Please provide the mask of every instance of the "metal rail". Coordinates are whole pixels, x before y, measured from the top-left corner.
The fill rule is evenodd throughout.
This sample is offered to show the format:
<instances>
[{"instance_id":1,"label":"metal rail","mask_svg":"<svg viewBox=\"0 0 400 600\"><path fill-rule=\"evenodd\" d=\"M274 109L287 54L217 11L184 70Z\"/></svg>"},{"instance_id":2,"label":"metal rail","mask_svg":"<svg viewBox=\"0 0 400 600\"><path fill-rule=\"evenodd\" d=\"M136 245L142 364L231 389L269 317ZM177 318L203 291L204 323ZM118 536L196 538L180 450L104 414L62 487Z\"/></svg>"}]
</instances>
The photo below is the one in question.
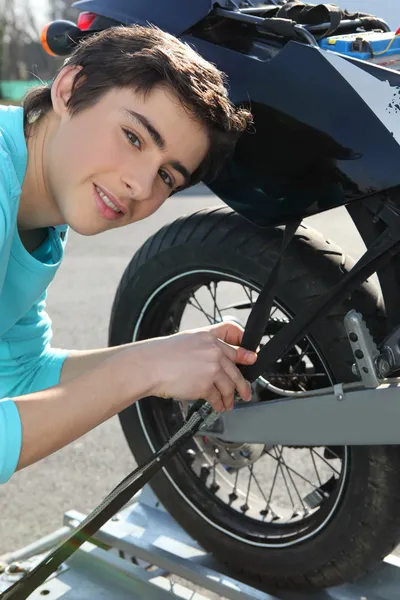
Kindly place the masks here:
<instances>
[{"instance_id":1,"label":"metal rail","mask_svg":"<svg viewBox=\"0 0 400 600\"><path fill-rule=\"evenodd\" d=\"M39 600L45 596L67 600L110 600L172 600L178 598L187 598L191 600L206 600L212 594L232 600L310 600L310 595L296 592L284 593L272 593L236 578L226 571L190 537L183 531L163 508L147 486L136 498L134 502L118 514L77 551L58 572L50 578L31 595L32 600ZM364 597L370 600L398 600L400 585L400 560L394 556L388 556L374 572L352 584L327 589L312 594L312 600L359 600ZM64 523L70 530L76 527L86 516L76 511L68 511L64 517ZM3 573L0 577L0 591L7 588L7 576ZM37 542L36 546L38 553L47 547L48 538L44 538L43 549ZM29 563L24 563L23 567L29 569ZM24 555L23 548L18 555ZM31 567L36 563L32 558ZM176 576L181 579L176 584ZM99 542L104 548L98 547Z\"/></svg>"}]
</instances>

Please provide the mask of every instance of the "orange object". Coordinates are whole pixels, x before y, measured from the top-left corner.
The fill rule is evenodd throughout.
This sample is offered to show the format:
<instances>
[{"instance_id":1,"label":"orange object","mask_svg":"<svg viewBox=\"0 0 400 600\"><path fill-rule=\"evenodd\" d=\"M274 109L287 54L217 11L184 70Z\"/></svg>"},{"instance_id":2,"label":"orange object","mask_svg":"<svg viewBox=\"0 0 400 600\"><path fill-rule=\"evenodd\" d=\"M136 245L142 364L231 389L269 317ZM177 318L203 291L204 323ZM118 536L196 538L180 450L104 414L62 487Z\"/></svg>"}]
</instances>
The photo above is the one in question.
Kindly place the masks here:
<instances>
[{"instance_id":1,"label":"orange object","mask_svg":"<svg viewBox=\"0 0 400 600\"><path fill-rule=\"evenodd\" d=\"M41 34L40 40L42 45L42 46L47 53L52 56L57 56L50 48L48 44L47 37L48 30L51 23L48 23L44 28Z\"/></svg>"}]
</instances>

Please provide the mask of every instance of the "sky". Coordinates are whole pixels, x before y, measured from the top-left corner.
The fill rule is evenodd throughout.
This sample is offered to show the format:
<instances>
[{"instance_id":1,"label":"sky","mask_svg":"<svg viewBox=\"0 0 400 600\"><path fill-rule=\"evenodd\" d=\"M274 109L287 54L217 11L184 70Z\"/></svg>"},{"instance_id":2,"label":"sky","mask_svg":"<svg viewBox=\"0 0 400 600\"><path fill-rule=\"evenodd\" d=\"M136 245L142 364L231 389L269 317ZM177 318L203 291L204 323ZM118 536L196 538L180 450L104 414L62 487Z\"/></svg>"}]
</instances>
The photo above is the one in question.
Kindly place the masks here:
<instances>
[{"instance_id":1,"label":"sky","mask_svg":"<svg viewBox=\"0 0 400 600\"><path fill-rule=\"evenodd\" d=\"M29 0L30 4L35 7L35 12L38 25L40 28L48 23L48 17L47 12L49 4L52 0ZM70 0L70 4L72 4L74 0ZM77 15L79 14L77 10Z\"/></svg>"},{"instance_id":2,"label":"sky","mask_svg":"<svg viewBox=\"0 0 400 600\"><path fill-rule=\"evenodd\" d=\"M43 27L47 22L48 18L47 17L47 12L49 0L30 0L31 3L35 6L35 10L37 21L39 27Z\"/></svg>"}]
</instances>

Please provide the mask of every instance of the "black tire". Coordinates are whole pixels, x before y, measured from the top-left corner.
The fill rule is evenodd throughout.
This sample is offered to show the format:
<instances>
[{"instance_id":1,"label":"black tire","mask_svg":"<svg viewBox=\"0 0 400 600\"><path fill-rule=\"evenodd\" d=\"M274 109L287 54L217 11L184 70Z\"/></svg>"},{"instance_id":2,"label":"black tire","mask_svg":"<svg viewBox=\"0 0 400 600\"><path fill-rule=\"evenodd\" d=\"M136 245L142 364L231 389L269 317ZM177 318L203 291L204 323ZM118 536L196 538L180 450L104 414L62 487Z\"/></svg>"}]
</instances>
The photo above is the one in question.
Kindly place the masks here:
<instances>
[{"instance_id":1,"label":"black tire","mask_svg":"<svg viewBox=\"0 0 400 600\"><path fill-rule=\"evenodd\" d=\"M324 588L354 580L372 569L395 548L400 539L400 492L399 451L397 446L348 447L348 472L341 499L334 516L325 527L310 539L286 548L262 548L234 539L199 516L182 497L182 493L209 504L207 516L213 513L209 497L189 481L180 455L171 461L165 470L152 479L151 486L163 505L184 529L232 572L248 581L276 588L299 589ZM262 230L252 225L227 208L201 210L164 227L147 241L132 259L123 276L116 294L112 310L109 333L109 345L114 346L132 341L135 327L148 300L166 282L185 272L197 269L216 269L235 276L244 276L260 288L265 280L272 261L276 260L282 237L282 229ZM315 230L301 226L282 263L281 281L276 296L295 315L313 299L332 287L353 264L337 246L326 240ZM343 317L352 307L362 312L373 334L380 340L384 334L384 317L379 307L375 288L367 282L349 298L314 325L308 334L323 355L334 380L344 382L355 379L351 372L352 356L343 325ZM158 406L160 399L143 399L120 414L120 421L129 446L137 462L142 465L152 454L138 414L138 407ZM161 293L149 306L148 315L141 320L135 339L157 336L157 316L165 311ZM162 443L152 431L152 418L147 407L147 434L155 445Z\"/></svg>"}]
</instances>

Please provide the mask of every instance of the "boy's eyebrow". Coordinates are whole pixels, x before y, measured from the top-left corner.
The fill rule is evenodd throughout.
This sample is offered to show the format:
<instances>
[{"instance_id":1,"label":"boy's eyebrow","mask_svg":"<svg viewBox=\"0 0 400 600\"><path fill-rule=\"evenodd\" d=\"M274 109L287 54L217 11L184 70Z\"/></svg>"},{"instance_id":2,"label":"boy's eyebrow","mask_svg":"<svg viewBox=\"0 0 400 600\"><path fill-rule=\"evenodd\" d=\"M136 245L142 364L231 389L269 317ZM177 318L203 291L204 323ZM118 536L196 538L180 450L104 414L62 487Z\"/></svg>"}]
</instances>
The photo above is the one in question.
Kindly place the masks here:
<instances>
[{"instance_id":1,"label":"boy's eyebrow","mask_svg":"<svg viewBox=\"0 0 400 600\"><path fill-rule=\"evenodd\" d=\"M136 122L138 122L143 126L144 126L155 143L160 150L164 150L166 146L165 140L159 132L151 122L146 116L131 109L125 107L121 110L123 110L127 117ZM184 185L190 185L191 175L187 168L179 161L171 161L169 164L185 178L185 182Z\"/></svg>"},{"instance_id":2,"label":"boy's eyebrow","mask_svg":"<svg viewBox=\"0 0 400 600\"><path fill-rule=\"evenodd\" d=\"M179 161L172 161L171 160L170 165L184 177L185 181L184 186L189 186L191 179L191 175L185 166Z\"/></svg>"},{"instance_id":3,"label":"boy's eyebrow","mask_svg":"<svg viewBox=\"0 0 400 600\"><path fill-rule=\"evenodd\" d=\"M165 140L159 132L147 117L140 113L128 108L122 108L123 112L125 113L127 117L134 121L138 122L144 127L145 127L151 137L156 145L160 150L164 150L166 146Z\"/></svg>"}]
</instances>

